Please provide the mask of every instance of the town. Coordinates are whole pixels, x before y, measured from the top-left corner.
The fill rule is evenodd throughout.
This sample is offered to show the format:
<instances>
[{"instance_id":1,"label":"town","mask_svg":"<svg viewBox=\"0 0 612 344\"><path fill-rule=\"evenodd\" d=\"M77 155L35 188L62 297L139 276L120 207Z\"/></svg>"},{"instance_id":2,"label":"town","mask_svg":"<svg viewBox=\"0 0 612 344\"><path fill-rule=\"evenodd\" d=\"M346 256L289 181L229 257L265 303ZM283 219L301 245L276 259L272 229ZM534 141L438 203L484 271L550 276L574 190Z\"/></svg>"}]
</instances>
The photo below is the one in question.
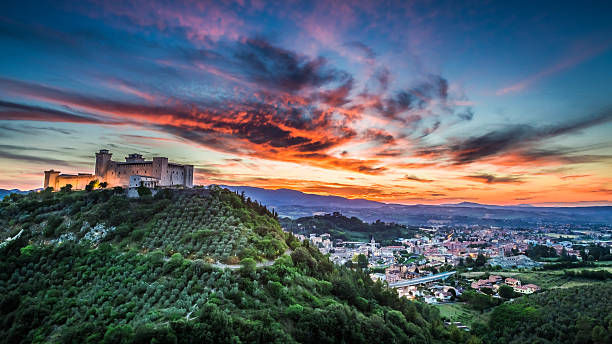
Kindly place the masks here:
<instances>
[{"instance_id":1,"label":"town","mask_svg":"<svg viewBox=\"0 0 612 344\"><path fill-rule=\"evenodd\" d=\"M598 259L588 253L591 247L602 249L606 259L610 258L612 243L611 239L612 229L608 227L594 231L581 229L540 227L526 230L476 226L458 227L421 227L413 238L396 238L392 245L381 245L373 236L369 242L333 240L331 234L295 234L298 239L307 240L330 258L335 264L366 268L372 280L382 282L397 290L398 294L409 299L415 299L431 304L453 303L465 291L487 294L498 298L507 296L500 290L513 291L512 297L542 291L543 286L513 277L527 271L542 269L556 261L585 262Z\"/></svg>"}]
</instances>

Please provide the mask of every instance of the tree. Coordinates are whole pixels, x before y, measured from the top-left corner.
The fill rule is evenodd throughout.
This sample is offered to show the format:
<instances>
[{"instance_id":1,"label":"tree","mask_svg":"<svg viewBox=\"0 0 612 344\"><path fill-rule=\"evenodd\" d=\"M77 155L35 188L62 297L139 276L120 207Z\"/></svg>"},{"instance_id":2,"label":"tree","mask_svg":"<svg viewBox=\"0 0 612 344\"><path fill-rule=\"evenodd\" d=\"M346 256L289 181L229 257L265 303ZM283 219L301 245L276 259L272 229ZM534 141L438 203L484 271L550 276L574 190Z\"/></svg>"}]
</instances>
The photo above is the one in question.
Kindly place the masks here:
<instances>
[{"instance_id":1,"label":"tree","mask_svg":"<svg viewBox=\"0 0 612 344\"><path fill-rule=\"evenodd\" d=\"M105 188L109 185L108 184L107 182L103 182L99 184L99 187L101 188Z\"/></svg>"},{"instance_id":2,"label":"tree","mask_svg":"<svg viewBox=\"0 0 612 344\"><path fill-rule=\"evenodd\" d=\"M363 254L359 254L357 257L357 262L358 266L362 269L367 268L367 267L369 263L368 258Z\"/></svg>"},{"instance_id":3,"label":"tree","mask_svg":"<svg viewBox=\"0 0 612 344\"><path fill-rule=\"evenodd\" d=\"M151 190L142 184L137 188L137 190L139 197L149 196L153 195L152 194Z\"/></svg>"},{"instance_id":4,"label":"tree","mask_svg":"<svg viewBox=\"0 0 612 344\"><path fill-rule=\"evenodd\" d=\"M89 182L85 189L88 193L89 192L95 189L99 186L99 183L97 179Z\"/></svg>"},{"instance_id":5,"label":"tree","mask_svg":"<svg viewBox=\"0 0 612 344\"><path fill-rule=\"evenodd\" d=\"M242 267L241 267L240 271L242 275L246 277L248 276L249 277L254 275L256 271L256 263L254 259L250 258L243 258L241 262Z\"/></svg>"},{"instance_id":6,"label":"tree","mask_svg":"<svg viewBox=\"0 0 612 344\"><path fill-rule=\"evenodd\" d=\"M481 267L485 265L486 261L486 259L484 255L480 253L479 253L475 261L475 266L477 267Z\"/></svg>"},{"instance_id":7,"label":"tree","mask_svg":"<svg viewBox=\"0 0 612 344\"><path fill-rule=\"evenodd\" d=\"M61 190L59 191L64 192L69 192L71 191L73 186L71 185L73 184L67 184L59 189Z\"/></svg>"},{"instance_id":8,"label":"tree","mask_svg":"<svg viewBox=\"0 0 612 344\"><path fill-rule=\"evenodd\" d=\"M489 295L493 295L494 293L493 289L491 288L484 287L479 290L484 293Z\"/></svg>"},{"instance_id":9,"label":"tree","mask_svg":"<svg viewBox=\"0 0 612 344\"><path fill-rule=\"evenodd\" d=\"M103 343L107 344L125 344L133 342L134 333L132 327L128 325L120 325L115 327L113 326L109 326L104 336Z\"/></svg>"},{"instance_id":10,"label":"tree","mask_svg":"<svg viewBox=\"0 0 612 344\"><path fill-rule=\"evenodd\" d=\"M473 258L470 256L469 255L466 259L465 264L466 262L466 266L470 267L473 266L474 262Z\"/></svg>"},{"instance_id":11,"label":"tree","mask_svg":"<svg viewBox=\"0 0 612 344\"><path fill-rule=\"evenodd\" d=\"M511 286L505 285L501 285L498 291L499 295L504 298L509 299L514 297L514 290Z\"/></svg>"},{"instance_id":12,"label":"tree","mask_svg":"<svg viewBox=\"0 0 612 344\"><path fill-rule=\"evenodd\" d=\"M609 343L608 339L609 337L608 333L607 332L602 326L598 325L594 327L593 328L591 334L591 338L594 344L602 344Z\"/></svg>"}]
</instances>

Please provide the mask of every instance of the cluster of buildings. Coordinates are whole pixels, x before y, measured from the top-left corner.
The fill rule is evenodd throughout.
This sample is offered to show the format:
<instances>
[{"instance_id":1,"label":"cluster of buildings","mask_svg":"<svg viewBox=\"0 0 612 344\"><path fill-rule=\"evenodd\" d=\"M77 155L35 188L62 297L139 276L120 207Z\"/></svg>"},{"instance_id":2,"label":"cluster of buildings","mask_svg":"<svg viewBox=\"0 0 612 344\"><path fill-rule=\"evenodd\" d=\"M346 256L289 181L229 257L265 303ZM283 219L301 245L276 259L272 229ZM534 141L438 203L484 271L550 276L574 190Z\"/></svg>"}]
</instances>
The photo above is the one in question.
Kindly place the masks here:
<instances>
[{"instance_id":1,"label":"cluster of buildings","mask_svg":"<svg viewBox=\"0 0 612 344\"><path fill-rule=\"evenodd\" d=\"M56 191L69 184L76 190L83 189L91 182L95 180L101 183L105 182L110 187L118 186L133 190L142 185L149 188L166 187L176 187L180 186L189 188L193 187L193 180L194 166L169 162L167 157L154 157L150 160L145 160L141 154L129 154L124 161L112 161L112 153L105 149L101 149L95 156L95 173L61 174L61 171L49 170L44 172L44 188L50 187Z\"/></svg>"},{"instance_id":2,"label":"cluster of buildings","mask_svg":"<svg viewBox=\"0 0 612 344\"><path fill-rule=\"evenodd\" d=\"M575 236L554 233L554 228L535 228L529 231L474 226L459 228L440 227L434 228L423 228L411 239L397 238L392 246L384 246L372 239L368 242L347 242L340 240L335 240L328 234L296 235L301 240L308 240L325 254L329 254L330 260L337 264L342 265L350 261L356 264L358 255L364 255L368 260L368 267L375 272L369 275L374 281L380 280L397 289L401 297L418 298L426 302L446 302L462 292L462 287L436 284L441 281L435 276L442 275L439 271L451 271L461 266L468 270L481 268L487 265L504 269L529 269L543 265L523 254L535 245L542 245L554 249L559 255L564 254L581 259L579 250L574 249L575 245L597 244L610 247L609 243L596 238L590 239L581 238L579 242ZM471 287L477 291L488 287L496 293L501 285L511 286L516 293L529 294L539 291L540 287L534 284L523 284L517 279L492 275L485 279L458 283L466 288Z\"/></svg>"},{"instance_id":3,"label":"cluster of buildings","mask_svg":"<svg viewBox=\"0 0 612 344\"><path fill-rule=\"evenodd\" d=\"M529 268L538 267L542 265L541 263L535 261L524 255L518 255L514 256L501 256L490 258L487 263L492 266L500 266L504 269L517 268Z\"/></svg>"},{"instance_id":4,"label":"cluster of buildings","mask_svg":"<svg viewBox=\"0 0 612 344\"><path fill-rule=\"evenodd\" d=\"M520 280L513 278L509 277L504 279L502 276L496 275L491 275L486 279L480 279L471 283L471 288L479 291L484 288L488 288L496 292L497 292L502 285L507 285L513 288L515 292L523 294L531 294L539 291L542 289L540 287L534 284L530 284L522 285Z\"/></svg>"}]
</instances>

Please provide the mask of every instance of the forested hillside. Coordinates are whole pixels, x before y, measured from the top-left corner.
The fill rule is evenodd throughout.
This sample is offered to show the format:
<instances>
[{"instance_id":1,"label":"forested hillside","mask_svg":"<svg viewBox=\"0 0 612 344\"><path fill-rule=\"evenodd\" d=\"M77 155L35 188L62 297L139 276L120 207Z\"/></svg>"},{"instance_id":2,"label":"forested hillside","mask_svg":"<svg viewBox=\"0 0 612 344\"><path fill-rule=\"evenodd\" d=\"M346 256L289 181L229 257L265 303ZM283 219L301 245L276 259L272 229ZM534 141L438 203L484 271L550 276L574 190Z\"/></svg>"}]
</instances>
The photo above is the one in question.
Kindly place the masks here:
<instances>
[{"instance_id":1,"label":"forested hillside","mask_svg":"<svg viewBox=\"0 0 612 344\"><path fill-rule=\"evenodd\" d=\"M580 286L564 289L553 289L540 294L536 294L523 297L512 302L507 302L495 308L491 314L488 325L479 324L473 328L474 332L480 334L486 343L514 344L525 343L566 343L603 344L612 342L612 283L599 283L591 285Z\"/></svg>"},{"instance_id":2,"label":"forested hillside","mask_svg":"<svg viewBox=\"0 0 612 344\"><path fill-rule=\"evenodd\" d=\"M119 189L86 191L45 192L11 196L0 202L0 226L2 239L11 238L0 245L0 342L9 343L290 343L451 343L478 342L477 338L455 328L444 328L435 308L398 298L394 291L374 282L365 274L335 266L314 248L281 231L273 213L258 204L224 189L213 188L209 190L180 190L163 192L138 199L127 199ZM216 261L230 263L240 262L242 268L220 270ZM267 262L258 267L257 260Z\"/></svg>"},{"instance_id":3,"label":"forested hillside","mask_svg":"<svg viewBox=\"0 0 612 344\"><path fill-rule=\"evenodd\" d=\"M364 240L369 241L371 235L378 241L393 240L402 237L406 238L414 236L416 229L411 229L404 225L393 223L388 223L377 221L370 223L364 222L356 217L347 217L337 212L331 214L317 215L292 219L284 217L279 219L283 228L297 234L305 234L314 233L318 234L329 233L333 239L341 239L346 241L357 240Z\"/></svg>"}]
</instances>

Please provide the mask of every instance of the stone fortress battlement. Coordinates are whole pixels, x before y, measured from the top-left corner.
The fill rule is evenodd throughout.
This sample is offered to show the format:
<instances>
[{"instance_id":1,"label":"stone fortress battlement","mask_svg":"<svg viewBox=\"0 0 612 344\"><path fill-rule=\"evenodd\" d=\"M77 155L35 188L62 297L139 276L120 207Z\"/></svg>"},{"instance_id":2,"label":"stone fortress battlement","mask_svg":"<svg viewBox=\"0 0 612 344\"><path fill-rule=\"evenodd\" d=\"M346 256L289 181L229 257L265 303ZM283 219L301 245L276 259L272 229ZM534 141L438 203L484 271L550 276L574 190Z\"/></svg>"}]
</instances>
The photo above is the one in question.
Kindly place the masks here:
<instances>
[{"instance_id":1,"label":"stone fortress battlement","mask_svg":"<svg viewBox=\"0 0 612 344\"><path fill-rule=\"evenodd\" d=\"M139 180L146 181L146 186L151 187L163 187L182 186L190 188L193 187L193 165L185 165L169 162L167 157L153 157L153 161L147 161L139 154L130 154L125 158L125 162L112 160L112 153L105 149L103 149L96 153L95 170L95 174L80 173L76 175L62 174L58 171L51 170L45 171L44 188L52 187L55 191L68 184L72 185L74 189L84 189L87 184L96 179L100 182L106 182L109 187L120 186L125 188L135 186L130 184L138 183Z\"/></svg>"}]
</instances>

